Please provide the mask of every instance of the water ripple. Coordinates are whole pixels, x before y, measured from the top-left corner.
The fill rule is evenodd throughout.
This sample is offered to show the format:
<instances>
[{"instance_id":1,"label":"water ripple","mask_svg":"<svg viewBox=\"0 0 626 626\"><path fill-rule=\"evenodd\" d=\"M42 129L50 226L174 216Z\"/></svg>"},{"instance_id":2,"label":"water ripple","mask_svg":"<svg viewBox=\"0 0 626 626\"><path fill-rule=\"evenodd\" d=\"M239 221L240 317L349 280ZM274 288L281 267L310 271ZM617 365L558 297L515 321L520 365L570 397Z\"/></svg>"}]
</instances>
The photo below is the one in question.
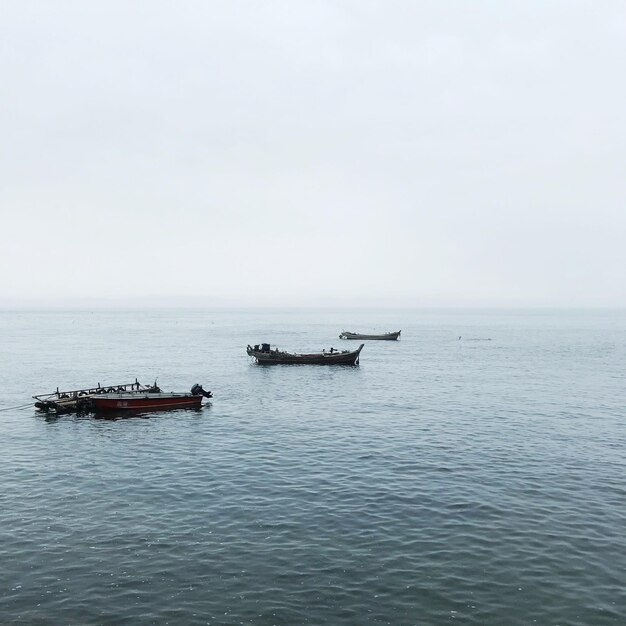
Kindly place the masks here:
<instances>
[{"instance_id":1,"label":"water ripple","mask_svg":"<svg viewBox=\"0 0 626 626\"><path fill-rule=\"evenodd\" d=\"M626 319L605 314L525 317L511 313L352 313L348 325L403 327L403 340L393 345L367 344L360 368L261 368L250 365L240 347L266 337L285 347L323 347L336 332L338 313L132 312L0 313L0 348L13 364L0 372L7 403L18 405L25 395L24 382L36 389L124 377L159 378L167 387L187 389L197 380L216 391L214 403L204 410L111 420L67 416L53 420L20 412L4 412L0 460L1 624L473 624L626 624L626 489L624 485L626 430L622 373L626 365ZM492 338L488 341L458 342L457 335Z\"/></svg>"}]
</instances>

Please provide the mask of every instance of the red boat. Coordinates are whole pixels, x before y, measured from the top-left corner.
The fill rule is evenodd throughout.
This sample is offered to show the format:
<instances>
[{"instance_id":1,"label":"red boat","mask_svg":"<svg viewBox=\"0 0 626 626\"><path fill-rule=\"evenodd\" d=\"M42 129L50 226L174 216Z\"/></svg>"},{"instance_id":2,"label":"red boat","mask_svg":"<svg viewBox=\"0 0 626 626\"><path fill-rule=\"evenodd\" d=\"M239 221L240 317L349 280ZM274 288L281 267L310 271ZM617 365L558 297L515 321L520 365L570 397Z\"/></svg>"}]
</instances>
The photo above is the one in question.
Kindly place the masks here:
<instances>
[{"instance_id":1,"label":"red boat","mask_svg":"<svg viewBox=\"0 0 626 626\"><path fill-rule=\"evenodd\" d=\"M99 382L97 387L86 388L69 391L61 391L57 388L56 392L32 396L36 401L35 407L43 412L58 415L69 413L89 413L91 409L91 399L102 394L136 394L159 393L160 389L156 384L150 385L140 384L136 378L135 383L128 383L117 385L107 385L101 386Z\"/></svg>"},{"instance_id":2,"label":"red boat","mask_svg":"<svg viewBox=\"0 0 626 626\"><path fill-rule=\"evenodd\" d=\"M204 397L211 398L212 394L203 390L201 385L194 385L189 393L169 393L165 392L155 393L113 393L91 398L91 408L94 413L131 411L134 412L144 412L185 408L199 408Z\"/></svg>"}]
</instances>

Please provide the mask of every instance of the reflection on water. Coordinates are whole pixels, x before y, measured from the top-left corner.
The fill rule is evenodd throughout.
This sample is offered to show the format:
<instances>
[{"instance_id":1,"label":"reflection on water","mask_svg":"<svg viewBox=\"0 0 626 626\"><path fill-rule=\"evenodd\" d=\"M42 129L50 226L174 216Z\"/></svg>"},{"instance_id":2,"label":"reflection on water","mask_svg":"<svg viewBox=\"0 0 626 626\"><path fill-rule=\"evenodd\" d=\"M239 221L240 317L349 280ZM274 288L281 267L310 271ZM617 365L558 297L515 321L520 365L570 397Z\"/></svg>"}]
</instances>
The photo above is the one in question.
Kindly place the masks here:
<instances>
[{"instance_id":1,"label":"reflection on water","mask_svg":"<svg viewBox=\"0 0 626 626\"><path fill-rule=\"evenodd\" d=\"M151 411L127 409L122 411L110 411L99 413L86 412L62 414L39 412L35 412L35 417L42 419L48 423L55 423L59 420L73 420L77 421L88 420L109 420L113 421L123 419L139 418L146 419L164 417L171 417L181 412L193 415L198 416L211 407L212 403L208 402L198 407L180 408L167 410Z\"/></svg>"}]
</instances>

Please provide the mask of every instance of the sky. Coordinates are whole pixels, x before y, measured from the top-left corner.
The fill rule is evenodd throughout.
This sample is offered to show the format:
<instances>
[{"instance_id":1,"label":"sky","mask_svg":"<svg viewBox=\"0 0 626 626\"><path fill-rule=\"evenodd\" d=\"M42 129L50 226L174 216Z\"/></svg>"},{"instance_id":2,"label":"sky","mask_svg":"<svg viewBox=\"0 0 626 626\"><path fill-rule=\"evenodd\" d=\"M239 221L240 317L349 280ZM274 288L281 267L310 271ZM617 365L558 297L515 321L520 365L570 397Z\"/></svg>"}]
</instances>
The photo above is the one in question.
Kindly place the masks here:
<instances>
[{"instance_id":1,"label":"sky","mask_svg":"<svg viewBox=\"0 0 626 626\"><path fill-rule=\"evenodd\" d=\"M92 302L200 303L210 305L501 306L626 307L626 2L531 1L237 1L0 0L0 306Z\"/></svg>"}]
</instances>

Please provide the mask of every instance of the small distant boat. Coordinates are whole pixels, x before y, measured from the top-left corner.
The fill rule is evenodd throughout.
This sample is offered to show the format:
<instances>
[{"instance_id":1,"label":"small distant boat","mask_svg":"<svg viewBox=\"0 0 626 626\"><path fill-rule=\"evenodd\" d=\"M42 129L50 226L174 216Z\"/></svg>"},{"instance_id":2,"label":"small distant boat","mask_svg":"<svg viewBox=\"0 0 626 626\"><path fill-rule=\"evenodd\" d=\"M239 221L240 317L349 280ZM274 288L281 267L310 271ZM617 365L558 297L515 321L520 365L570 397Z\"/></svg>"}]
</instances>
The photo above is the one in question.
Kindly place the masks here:
<instances>
[{"instance_id":1,"label":"small distant boat","mask_svg":"<svg viewBox=\"0 0 626 626\"><path fill-rule=\"evenodd\" d=\"M359 362L359 356L364 346L362 343L357 350L351 351L339 351L332 348L328 351L324 351L320 353L304 354L290 353L271 348L270 344L265 343L253 346L247 345L247 354L256 359L257 363L265 365L276 364L304 364L327 365L357 365Z\"/></svg>"},{"instance_id":2,"label":"small distant boat","mask_svg":"<svg viewBox=\"0 0 626 626\"><path fill-rule=\"evenodd\" d=\"M203 398L211 398L213 393L204 391L200 385L194 385L189 393L147 393L143 394L131 393L116 393L93 397L91 401L91 409L93 413L116 412L146 412L187 408L200 408Z\"/></svg>"},{"instance_id":3,"label":"small distant boat","mask_svg":"<svg viewBox=\"0 0 626 626\"><path fill-rule=\"evenodd\" d=\"M340 339L357 340L396 340L400 338L401 331L393 332L382 334L363 334L346 331L343 331L339 336Z\"/></svg>"}]
</instances>

